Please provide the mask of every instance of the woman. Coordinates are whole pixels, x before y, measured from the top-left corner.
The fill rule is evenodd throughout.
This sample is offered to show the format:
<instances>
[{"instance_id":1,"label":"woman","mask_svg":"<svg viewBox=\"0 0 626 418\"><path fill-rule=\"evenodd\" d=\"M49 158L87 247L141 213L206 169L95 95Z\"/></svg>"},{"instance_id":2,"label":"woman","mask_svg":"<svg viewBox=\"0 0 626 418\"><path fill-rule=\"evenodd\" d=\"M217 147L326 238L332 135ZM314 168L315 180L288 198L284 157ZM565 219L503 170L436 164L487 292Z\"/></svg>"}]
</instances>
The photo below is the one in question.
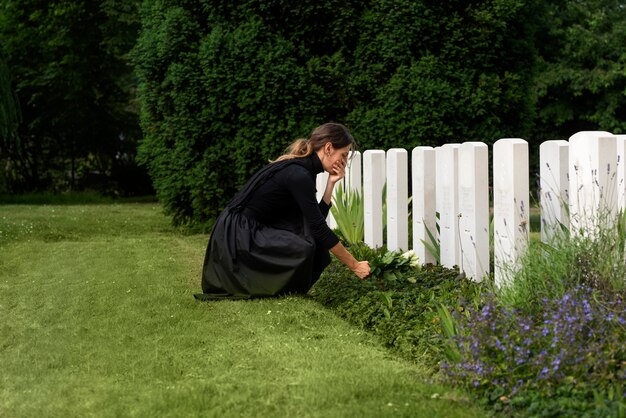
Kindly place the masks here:
<instances>
[{"instance_id":1,"label":"woman","mask_svg":"<svg viewBox=\"0 0 626 418\"><path fill-rule=\"evenodd\" d=\"M357 261L345 248L327 225L325 220L330 208L334 185L344 177L349 151L357 145L346 127L337 123L327 123L316 128L308 139L300 139L291 144L286 153L254 175L221 213L217 220L210 238L203 267L202 282L203 294L196 294L196 298L204 300L263 297L292 293L305 294L318 279L323 270L330 262L329 250L361 279L369 275L370 269L368 261ZM316 202L315 175L327 170L329 176L322 200Z\"/></svg>"}]
</instances>

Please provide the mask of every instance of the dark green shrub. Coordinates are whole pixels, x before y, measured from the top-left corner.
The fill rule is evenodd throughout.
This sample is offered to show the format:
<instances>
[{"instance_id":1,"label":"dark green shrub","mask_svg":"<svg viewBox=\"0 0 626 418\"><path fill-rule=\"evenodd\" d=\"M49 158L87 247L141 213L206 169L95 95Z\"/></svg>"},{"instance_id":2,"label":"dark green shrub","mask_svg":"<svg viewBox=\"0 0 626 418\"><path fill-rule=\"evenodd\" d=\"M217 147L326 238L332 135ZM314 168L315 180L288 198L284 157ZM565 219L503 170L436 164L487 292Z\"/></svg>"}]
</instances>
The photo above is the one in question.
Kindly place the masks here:
<instances>
[{"instance_id":1,"label":"dark green shrub","mask_svg":"<svg viewBox=\"0 0 626 418\"><path fill-rule=\"evenodd\" d=\"M518 0L484 0L470 3L459 1L443 2L372 0L365 1L309 0L295 3L282 0L230 2L165 0L145 3L142 14L143 30L132 56L140 85L144 139L138 156L151 175L158 197L176 223L208 223L253 172L280 154L287 144L298 137L307 136L316 125L332 120L346 123L363 149L431 145L460 140L492 141L506 135L523 136L531 119L533 50L533 2Z\"/></svg>"},{"instance_id":2,"label":"dark green shrub","mask_svg":"<svg viewBox=\"0 0 626 418\"><path fill-rule=\"evenodd\" d=\"M392 276L384 274L387 270L381 260L387 253L385 249L372 250L362 246L350 248L353 253L357 253L360 259L368 259L373 267L373 276L361 281L349 269L337 262L332 263L309 293L317 300L351 322L377 334L385 344L407 358L420 361L435 368L443 357L443 340L441 336L441 319L437 309L441 304L456 309L461 300L473 300L475 294L479 293L480 285L463 278L457 271L438 266L426 266L416 270L405 264L400 267L394 262L388 268L397 273Z\"/></svg>"},{"instance_id":3,"label":"dark green shrub","mask_svg":"<svg viewBox=\"0 0 626 418\"><path fill-rule=\"evenodd\" d=\"M287 33L294 22L285 22L281 27L267 11L287 6L248 2L237 8L222 10L205 1L179 3L165 1L147 4L144 10L144 29L134 53L137 72L141 81L142 121L145 138L139 149L140 160L149 168L159 198L176 223L195 222L205 223L215 216L226 202L255 170L277 156L294 138L306 136L319 122L342 117L338 110L340 90L331 88L342 76L342 61L339 55L310 56L306 44L318 49L313 33Z\"/></svg>"}]
</instances>

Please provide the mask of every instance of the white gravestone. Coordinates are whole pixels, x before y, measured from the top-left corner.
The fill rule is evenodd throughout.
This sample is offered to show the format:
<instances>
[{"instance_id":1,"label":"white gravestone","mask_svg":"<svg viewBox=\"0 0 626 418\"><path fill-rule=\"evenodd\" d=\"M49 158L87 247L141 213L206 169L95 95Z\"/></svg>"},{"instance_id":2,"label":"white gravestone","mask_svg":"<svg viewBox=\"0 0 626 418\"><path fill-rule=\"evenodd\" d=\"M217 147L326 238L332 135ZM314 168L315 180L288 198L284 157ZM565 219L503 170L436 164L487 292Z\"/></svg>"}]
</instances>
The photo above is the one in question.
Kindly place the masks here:
<instances>
[{"instance_id":1,"label":"white gravestone","mask_svg":"<svg viewBox=\"0 0 626 418\"><path fill-rule=\"evenodd\" d=\"M595 234L597 227L611 227L615 221L617 210L617 139L611 133L602 131L583 131L575 134L569 138L569 182L570 198L569 202L571 231L573 235L582 234Z\"/></svg>"},{"instance_id":2,"label":"white gravestone","mask_svg":"<svg viewBox=\"0 0 626 418\"><path fill-rule=\"evenodd\" d=\"M325 171L316 175L316 192L317 202L321 201L325 192L329 176L328 172ZM332 229L337 228L337 224L333 216L330 210L326 219L328 226Z\"/></svg>"},{"instance_id":3,"label":"white gravestone","mask_svg":"<svg viewBox=\"0 0 626 418\"><path fill-rule=\"evenodd\" d=\"M465 142L459 147L458 164L459 222L461 261L460 267L467 277L480 282L484 277L489 275L490 267L489 198L488 145L478 142Z\"/></svg>"},{"instance_id":4,"label":"white gravestone","mask_svg":"<svg viewBox=\"0 0 626 418\"><path fill-rule=\"evenodd\" d=\"M618 210L622 212L626 210L626 141L626 135L616 135L617 155L617 164L616 162L617 177L616 181Z\"/></svg>"},{"instance_id":5,"label":"white gravestone","mask_svg":"<svg viewBox=\"0 0 626 418\"><path fill-rule=\"evenodd\" d=\"M568 212L569 198L569 178L568 174L569 164L569 143L564 140L544 141L540 146L540 196L541 218L541 241L546 242L551 242L557 237L562 235L564 231L569 229L569 216Z\"/></svg>"},{"instance_id":6,"label":"white gravestone","mask_svg":"<svg viewBox=\"0 0 626 418\"><path fill-rule=\"evenodd\" d=\"M387 155L387 242L387 246L390 251L394 251L398 250L405 251L408 249L408 154L405 149L393 148L388 150Z\"/></svg>"},{"instance_id":7,"label":"white gravestone","mask_svg":"<svg viewBox=\"0 0 626 418\"><path fill-rule=\"evenodd\" d=\"M428 233L427 228L435 239L437 239L435 206L436 196L436 163L435 150L431 147L421 146L412 149L412 203L413 225L413 249L422 264L430 263L434 264L437 261L434 255L429 252L423 242L432 243Z\"/></svg>"},{"instance_id":8,"label":"white gravestone","mask_svg":"<svg viewBox=\"0 0 626 418\"><path fill-rule=\"evenodd\" d=\"M493 146L494 225L494 272L496 286L501 287L509 283L517 269L520 256L525 252L528 245L529 235L529 173L528 144L524 139L499 139Z\"/></svg>"},{"instance_id":9,"label":"white gravestone","mask_svg":"<svg viewBox=\"0 0 626 418\"><path fill-rule=\"evenodd\" d=\"M442 201L443 201L442 189L436 182L435 201L435 208L436 212L437 224L440 225L440 218ZM443 164L442 158L443 154L441 151L441 146L433 148L435 149L435 167L436 165L435 174L436 172L435 178L437 179L441 177L441 172ZM439 228L437 228L436 235L437 242L440 243L440 239Z\"/></svg>"},{"instance_id":10,"label":"white gravestone","mask_svg":"<svg viewBox=\"0 0 626 418\"><path fill-rule=\"evenodd\" d=\"M345 190L355 191L360 194L362 193L362 162L361 153L358 151L354 151L350 153L348 161L348 165L344 182Z\"/></svg>"},{"instance_id":11,"label":"white gravestone","mask_svg":"<svg viewBox=\"0 0 626 418\"><path fill-rule=\"evenodd\" d=\"M366 245L373 248L383 247L383 189L385 184L386 170L386 156L384 151L380 150L368 150L363 153L363 193L364 215L364 240Z\"/></svg>"},{"instance_id":12,"label":"white gravestone","mask_svg":"<svg viewBox=\"0 0 626 418\"><path fill-rule=\"evenodd\" d=\"M440 213L440 250L441 264L446 267L451 268L455 266L460 266L460 247L458 199L458 151L461 144L446 144L436 151L440 154L437 159L437 177L436 181L438 202L437 203Z\"/></svg>"},{"instance_id":13,"label":"white gravestone","mask_svg":"<svg viewBox=\"0 0 626 418\"><path fill-rule=\"evenodd\" d=\"M316 196L318 203L323 198L323 194L324 194L327 182L329 175L327 172L323 171L322 173L317 174L316 179Z\"/></svg>"}]
</instances>

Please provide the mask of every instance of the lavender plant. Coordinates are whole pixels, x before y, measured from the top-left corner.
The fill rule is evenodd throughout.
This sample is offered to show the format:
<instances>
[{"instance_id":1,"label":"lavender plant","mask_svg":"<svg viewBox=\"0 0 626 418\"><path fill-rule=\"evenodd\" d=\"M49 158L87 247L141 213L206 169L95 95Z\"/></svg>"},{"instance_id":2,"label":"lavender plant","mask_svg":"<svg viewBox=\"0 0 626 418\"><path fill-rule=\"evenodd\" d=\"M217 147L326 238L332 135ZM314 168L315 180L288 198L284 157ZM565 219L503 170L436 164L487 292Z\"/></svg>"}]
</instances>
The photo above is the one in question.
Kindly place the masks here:
<instances>
[{"instance_id":1,"label":"lavender plant","mask_svg":"<svg viewBox=\"0 0 626 418\"><path fill-rule=\"evenodd\" d=\"M541 306L543 297L552 300L562 298L566 292L579 286L586 286L604 292L623 292L626 288L626 265L625 261L626 223L622 214L615 225L609 228L598 224L591 234L560 234L547 243L537 241L531 242L527 251L520 261L521 268L515 273L514 278L509 285L499 290L499 296L503 303L511 308L530 309Z\"/></svg>"},{"instance_id":2,"label":"lavender plant","mask_svg":"<svg viewBox=\"0 0 626 418\"><path fill-rule=\"evenodd\" d=\"M562 414L565 400L570 400L568 406L573 414L603 411L602 415L626 407L624 396L613 396L621 391L626 378L626 303L621 293L603 293L586 286L580 286L566 292L558 299L543 298L539 311L521 310L504 306L493 292L487 295L485 304L479 308L468 306L451 314L456 322L456 331L449 341L453 344L455 357L451 356L442 365L442 370L452 381L471 388L485 400L499 409L510 410L523 409L527 411L556 409Z\"/></svg>"}]
</instances>

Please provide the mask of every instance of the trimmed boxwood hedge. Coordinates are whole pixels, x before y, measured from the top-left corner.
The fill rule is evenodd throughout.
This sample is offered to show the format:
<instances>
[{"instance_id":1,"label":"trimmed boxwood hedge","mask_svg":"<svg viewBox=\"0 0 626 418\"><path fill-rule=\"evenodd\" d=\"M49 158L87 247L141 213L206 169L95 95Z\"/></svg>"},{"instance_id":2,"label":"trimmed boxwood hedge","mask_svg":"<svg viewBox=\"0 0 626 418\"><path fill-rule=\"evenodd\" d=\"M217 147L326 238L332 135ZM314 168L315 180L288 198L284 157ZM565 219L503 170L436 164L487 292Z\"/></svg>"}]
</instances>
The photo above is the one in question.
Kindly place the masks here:
<instances>
[{"instance_id":1,"label":"trimmed boxwood hedge","mask_svg":"<svg viewBox=\"0 0 626 418\"><path fill-rule=\"evenodd\" d=\"M538 17L537 0L424 1L420 0L305 0L294 2L279 0L247 0L234 3L203 0L157 0L144 3L141 15L142 30L132 56L140 88L141 120L144 138L138 152L139 159L148 169L160 202L176 224L208 224L249 176L271 158L276 158L293 139L308 136L314 127L328 121L344 122L350 129L363 150L440 144L453 141L492 141L512 135L524 137L532 127L535 54L533 43Z\"/></svg>"},{"instance_id":2,"label":"trimmed boxwood hedge","mask_svg":"<svg viewBox=\"0 0 626 418\"><path fill-rule=\"evenodd\" d=\"M407 268L398 279L390 280L383 275L361 281L347 267L335 260L325 271L310 292L312 297L349 321L379 336L385 345L393 349L405 358L431 366L435 372L439 363L444 357L444 342L438 309L441 304L448 309L459 309L466 302L470 302L480 295L481 284L475 283L465 278L455 269L450 269L437 265L428 265L415 272Z\"/></svg>"}]
</instances>

